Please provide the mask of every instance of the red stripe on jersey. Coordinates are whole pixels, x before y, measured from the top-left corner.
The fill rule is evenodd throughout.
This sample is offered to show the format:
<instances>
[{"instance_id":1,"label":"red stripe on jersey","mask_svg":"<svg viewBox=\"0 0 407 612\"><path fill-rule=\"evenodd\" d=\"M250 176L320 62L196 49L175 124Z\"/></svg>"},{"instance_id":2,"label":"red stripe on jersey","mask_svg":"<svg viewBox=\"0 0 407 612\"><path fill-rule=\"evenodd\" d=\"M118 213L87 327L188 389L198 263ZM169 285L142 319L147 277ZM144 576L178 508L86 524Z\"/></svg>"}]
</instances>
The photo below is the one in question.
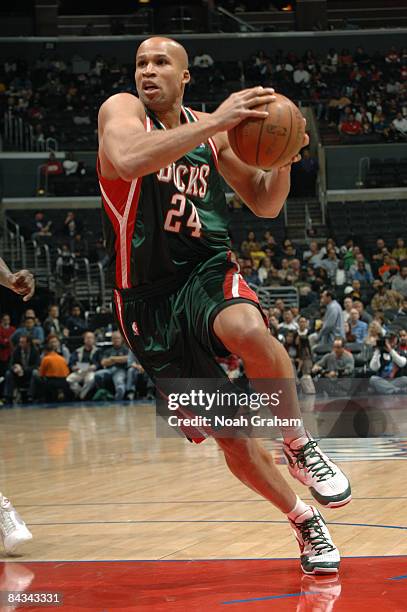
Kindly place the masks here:
<instances>
[{"instance_id":1,"label":"red stripe on jersey","mask_svg":"<svg viewBox=\"0 0 407 612\"><path fill-rule=\"evenodd\" d=\"M238 274L236 266L228 270L225 277L223 284L223 293L226 300L231 299L235 297L239 297L239 295L234 295L237 286L238 288L237 276Z\"/></svg>"},{"instance_id":2,"label":"red stripe on jersey","mask_svg":"<svg viewBox=\"0 0 407 612\"><path fill-rule=\"evenodd\" d=\"M114 301L116 306L116 310L119 323L121 330L120 330L131 350L131 344L129 340L125 329L124 318L123 300L120 294L117 290L114 290Z\"/></svg>"},{"instance_id":3,"label":"red stripe on jersey","mask_svg":"<svg viewBox=\"0 0 407 612\"><path fill-rule=\"evenodd\" d=\"M142 178L138 178L136 186L131 203L129 206L128 214L125 226L126 255L128 264L127 267L127 277L126 282L127 288L131 287L131 263L135 264L131 260L131 253L132 239L134 231L138 208L140 196L142 182Z\"/></svg>"},{"instance_id":4,"label":"red stripe on jersey","mask_svg":"<svg viewBox=\"0 0 407 612\"><path fill-rule=\"evenodd\" d=\"M105 210L113 226L116 236L115 246L116 254L116 283L119 288L131 288L131 267L130 263L131 255L131 242L135 224L141 188L142 178L136 178L130 183L119 178L112 181L105 179L99 173L99 182L102 195L102 199Z\"/></svg>"},{"instance_id":5,"label":"red stripe on jersey","mask_svg":"<svg viewBox=\"0 0 407 612\"><path fill-rule=\"evenodd\" d=\"M105 211L108 216L110 221L112 224L115 233L115 237L116 267L116 271L115 275L116 283L118 284L120 283L122 264L121 260L120 237L120 226L119 221L112 210L107 204L102 193L102 200Z\"/></svg>"},{"instance_id":6,"label":"red stripe on jersey","mask_svg":"<svg viewBox=\"0 0 407 612\"><path fill-rule=\"evenodd\" d=\"M241 275L239 273L239 289L238 287L239 296L242 297L249 299L254 302L259 303L258 297L255 291L248 286L248 285Z\"/></svg>"}]
</instances>

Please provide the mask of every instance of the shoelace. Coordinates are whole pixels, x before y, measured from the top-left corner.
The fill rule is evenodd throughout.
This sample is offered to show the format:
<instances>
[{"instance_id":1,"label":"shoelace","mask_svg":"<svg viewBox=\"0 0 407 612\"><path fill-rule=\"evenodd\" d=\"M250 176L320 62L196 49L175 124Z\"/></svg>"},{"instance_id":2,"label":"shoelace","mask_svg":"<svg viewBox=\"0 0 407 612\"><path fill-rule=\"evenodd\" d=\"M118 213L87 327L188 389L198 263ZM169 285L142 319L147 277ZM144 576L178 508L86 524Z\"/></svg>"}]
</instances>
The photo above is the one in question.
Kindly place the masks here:
<instances>
[{"instance_id":1,"label":"shoelace","mask_svg":"<svg viewBox=\"0 0 407 612\"><path fill-rule=\"evenodd\" d=\"M322 519L317 515L301 523L294 523L300 532L304 542L309 543L315 551L317 556L324 553L334 551L335 547L330 543L323 531L323 526Z\"/></svg>"},{"instance_id":2,"label":"shoelace","mask_svg":"<svg viewBox=\"0 0 407 612\"><path fill-rule=\"evenodd\" d=\"M7 511L0 508L0 519L1 527L4 533L5 537L9 535L10 533L16 529L16 525L12 518L11 513Z\"/></svg>"},{"instance_id":3,"label":"shoelace","mask_svg":"<svg viewBox=\"0 0 407 612\"><path fill-rule=\"evenodd\" d=\"M318 482L322 482L335 475L335 471L331 468L318 450L316 450L317 444L317 440L310 440L308 443L298 450L290 449L294 456L299 469L306 469L311 472L313 476L317 478ZM308 464L307 461L315 459L317 460L315 462Z\"/></svg>"}]
</instances>

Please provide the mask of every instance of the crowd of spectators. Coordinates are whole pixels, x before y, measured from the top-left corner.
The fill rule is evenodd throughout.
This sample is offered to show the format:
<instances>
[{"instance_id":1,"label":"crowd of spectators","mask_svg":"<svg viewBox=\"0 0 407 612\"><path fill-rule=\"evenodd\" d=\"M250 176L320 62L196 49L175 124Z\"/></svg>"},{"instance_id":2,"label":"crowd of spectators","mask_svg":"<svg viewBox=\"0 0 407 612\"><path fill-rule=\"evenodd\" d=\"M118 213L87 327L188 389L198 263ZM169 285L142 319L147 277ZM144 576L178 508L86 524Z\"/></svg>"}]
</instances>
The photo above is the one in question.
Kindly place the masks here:
<instances>
[{"instance_id":1,"label":"crowd of spectators","mask_svg":"<svg viewBox=\"0 0 407 612\"><path fill-rule=\"evenodd\" d=\"M218 62L204 49L191 58L190 68L192 79L186 93L186 101L192 103L200 101L218 103L233 90L258 84L269 85L291 98L314 106L318 120L334 127L342 139L349 142L406 140L407 134L407 48L399 49L394 47L369 54L361 46L354 50L332 48L326 53L317 53L310 49L303 54L282 51L260 50L250 58L233 62ZM120 91L134 91L134 65L120 63L116 58L94 57L93 62L76 55L68 62L57 55L49 56L44 53L31 63L13 58L0 62L0 117L7 111L23 118L33 126L36 141L43 142L49 137L57 139L60 149L97 149L96 118L98 109L105 98Z\"/></svg>"},{"instance_id":2,"label":"crowd of spectators","mask_svg":"<svg viewBox=\"0 0 407 612\"><path fill-rule=\"evenodd\" d=\"M120 332L103 329L91 331L79 305L73 303L69 316L60 319L59 305L51 304L48 309L48 316L41 322L32 308L26 310L17 328L11 324L11 316L6 313L2 315L0 323L0 376L3 404L11 405L16 400L22 399L30 403L46 401L99 400L130 400L140 397L153 398L155 393L154 386L135 357L126 346Z\"/></svg>"},{"instance_id":3,"label":"crowd of spectators","mask_svg":"<svg viewBox=\"0 0 407 612\"><path fill-rule=\"evenodd\" d=\"M330 394L350 393L346 381L364 378L372 390L384 394L407 393L407 247L401 236L391 245L379 237L374 248L367 250L350 239L339 246L331 237L321 244L313 240L304 248L287 239L278 245L269 230L261 237L250 231L235 253L243 278L253 287L296 287L300 302L294 307L279 297L268 310L270 332L285 346L293 364L298 384L304 393L324 392ZM8 405L23 395L28 401L119 400L154 396L154 386L135 357L128 349L118 331L91 330L79 304L73 303L67 316L61 317L58 305L50 304L47 316L40 321L32 309L27 309L17 327L12 326L9 314L3 314L0 326L0 374L3 387L2 396ZM232 355L219 361L232 378L242 373L242 364ZM72 339L79 340L73 349Z\"/></svg>"},{"instance_id":4,"label":"crowd of spectators","mask_svg":"<svg viewBox=\"0 0 407 612\"><path fill-rule=\"evenodd\" d=\"M277 299L268 312L270 331L286 348L295 369L298 382L306 393L321 389L329 394L349 390L344 384L345 379L359 378L367 379L371 388L383 394L407 392L407 286L407 249L403 238L398 238L394 244L387 244L379 236L373 249L362 248L351 239L338 246L331 237L322 245L313 239L306 248L301 248L286 238L280 246L268 230L260 239L251 230L235 254L245 280L256 289L260 287L294 287L298 290L299 307L286 305L282 299ZM232 372L237 372L236 362L230 365Z\"/></svg>"}]
</instances>

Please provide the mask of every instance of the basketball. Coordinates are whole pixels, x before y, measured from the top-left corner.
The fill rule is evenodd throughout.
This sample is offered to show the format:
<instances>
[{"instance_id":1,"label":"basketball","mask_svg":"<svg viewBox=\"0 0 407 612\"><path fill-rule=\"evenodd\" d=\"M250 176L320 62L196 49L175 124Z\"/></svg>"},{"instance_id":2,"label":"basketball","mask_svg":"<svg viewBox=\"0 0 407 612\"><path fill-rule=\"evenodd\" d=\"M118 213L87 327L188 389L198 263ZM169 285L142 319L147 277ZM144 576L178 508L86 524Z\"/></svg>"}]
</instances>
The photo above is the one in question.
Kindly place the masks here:
<instances>
[{"instance_id":1,"label":"basketball","mask_svg":"<svg viewBox=\"0 0 407 612\"><path fill-rule=\"evenodd\" d=\"M280 94L275 94L276 100L267 105L263 105L257 110L267 110L269 114L265 119L245 119L228 132L229 142L236 155L246 164L264 169L270 169L274 167L280 167L288 163L302 148L305 130L305 124L302 114L296 105L286 97Z\"/></svg>"}]
</instances>

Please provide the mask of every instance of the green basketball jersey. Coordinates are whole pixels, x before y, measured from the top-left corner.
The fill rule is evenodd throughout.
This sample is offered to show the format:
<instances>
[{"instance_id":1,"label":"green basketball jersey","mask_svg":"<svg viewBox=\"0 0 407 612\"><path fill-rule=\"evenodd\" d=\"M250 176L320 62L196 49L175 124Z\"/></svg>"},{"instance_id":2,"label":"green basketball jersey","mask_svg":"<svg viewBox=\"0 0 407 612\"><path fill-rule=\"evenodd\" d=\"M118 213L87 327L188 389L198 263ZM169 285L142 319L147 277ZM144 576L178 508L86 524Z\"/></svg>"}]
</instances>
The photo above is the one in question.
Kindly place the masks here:
<instances>
[{"instance_id":1,"label":"green basketball jersey","mask_svg":"<svg viewBox=\"0 0 407 612\"><path fill-rule=\"evenodd\" d=\"M217 167L217 149L211 138L168 166L155 173L127 182L119 178L111 182L99 175L103 202L105 235L110 256L115 269L115 284L118 289L158 284L173 278L174 286L182 284L196 266L216 254L231 249L228 231L228 214L222 180ZM146 131L166 128L151 111L146 110ZM199 120L190 109L182 107L181 122L193 122Z\"/></svg>"}]
</instances>

